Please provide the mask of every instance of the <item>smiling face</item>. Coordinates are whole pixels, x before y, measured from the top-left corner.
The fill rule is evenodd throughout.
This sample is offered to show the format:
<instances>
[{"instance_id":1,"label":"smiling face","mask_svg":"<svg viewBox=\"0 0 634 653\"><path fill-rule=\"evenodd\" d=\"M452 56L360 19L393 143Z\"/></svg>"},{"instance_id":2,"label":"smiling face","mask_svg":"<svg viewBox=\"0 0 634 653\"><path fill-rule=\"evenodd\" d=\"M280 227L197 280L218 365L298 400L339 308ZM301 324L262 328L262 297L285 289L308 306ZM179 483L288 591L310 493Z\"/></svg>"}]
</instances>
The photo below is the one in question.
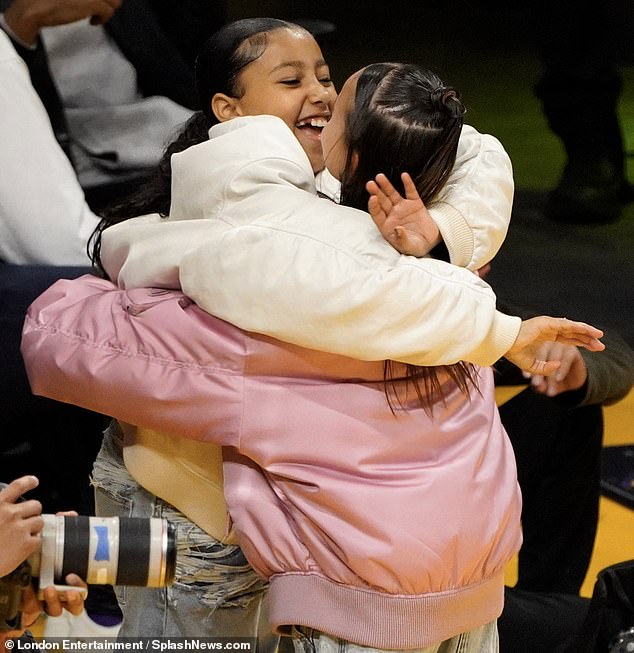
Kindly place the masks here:
<instances>
[{"instance_id":1,"label":"smiling face","mask_svg":"<svg viewBox=\"0 0 634 653\"><path fill-rule=\"evenodd\" d=\"M336 178L340 180L345 167L348 150L346 135L346 123L349 113L354 107L358 77L362 71L358 71L346 81L334 106L332 117L322 132L322 147L325 164L331 174Z\"/></svg>"},{"instance_id":2,"label":"smiling face","mask_svg":"<svg viewBox=\"0 0 634 653\"><path fill-rule=\"evenodd\" d=\"M242 93L240 97L231 99L231 115L218 116L221 121L231 117L268 114L281 118L291 129L306 153L316 173L324 167L321 142L322 129L330 118L332 107L336 98L336 92L319 46L312 36L304 30L283 28L268 33L267 47L259 58L246 66L240 73L237 82Z\"/></svg>"}]
</instances>

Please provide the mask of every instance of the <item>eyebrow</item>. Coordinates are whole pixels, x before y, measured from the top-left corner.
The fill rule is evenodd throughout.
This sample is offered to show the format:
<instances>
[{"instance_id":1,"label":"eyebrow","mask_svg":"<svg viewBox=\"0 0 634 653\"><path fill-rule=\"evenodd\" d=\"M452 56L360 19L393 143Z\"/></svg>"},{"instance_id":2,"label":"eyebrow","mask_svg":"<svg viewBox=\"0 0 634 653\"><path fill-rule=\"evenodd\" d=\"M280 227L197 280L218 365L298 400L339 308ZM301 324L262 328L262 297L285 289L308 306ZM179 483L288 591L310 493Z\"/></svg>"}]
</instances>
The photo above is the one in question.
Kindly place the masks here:
<instances>
[{"instance_id":1,"label":"eyebrow","mask_svg":"<svg viewBox=\"0 0 634 653\"><path fill-rule=\"evenodd\" d=\"M292 61L284 62L274 67L271 71L271 74L281 69L288 67L298 68L301 69L306 67L304 62L298 60ZM317 68L327 66L327 65L324 59L317 61L315 67Z\"/></svg>"}]
</instances>

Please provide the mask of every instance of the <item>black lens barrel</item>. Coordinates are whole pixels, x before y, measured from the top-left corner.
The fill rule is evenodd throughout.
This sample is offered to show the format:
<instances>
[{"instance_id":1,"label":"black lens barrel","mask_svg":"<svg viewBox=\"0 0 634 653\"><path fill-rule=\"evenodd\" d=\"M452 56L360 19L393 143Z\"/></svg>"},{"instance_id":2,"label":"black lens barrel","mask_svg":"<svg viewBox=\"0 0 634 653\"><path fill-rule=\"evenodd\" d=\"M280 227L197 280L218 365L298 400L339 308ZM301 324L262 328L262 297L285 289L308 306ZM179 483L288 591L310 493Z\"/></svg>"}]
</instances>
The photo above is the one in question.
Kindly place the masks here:
<instances>
[{"instance_id":1,"label":"black lens barrel","mask_svg":"<svg viewBox=\"0 0 634 653\"><path fill-rule=\"evenodd\" d=\"M146 586L148 582L151 538L150 520L141 518L119 519L119 554L116 584L123 585Z\"/></svg>"},{"instance_id":2,"label":"black lens barrel","mask_svg":"<svg viewBox=\"0 0 634 653\"><path fill-rule=\"evenodd\" d=\"M64 584L66 576L70 573L74 573L78 575L83 579L87 578L88 573L89 561L90 523L90 518L86 516L67 517L67 515L64 519L64 530L63 557L60 577L56 578L56 582Z\"/></svg>"}]
</instances>

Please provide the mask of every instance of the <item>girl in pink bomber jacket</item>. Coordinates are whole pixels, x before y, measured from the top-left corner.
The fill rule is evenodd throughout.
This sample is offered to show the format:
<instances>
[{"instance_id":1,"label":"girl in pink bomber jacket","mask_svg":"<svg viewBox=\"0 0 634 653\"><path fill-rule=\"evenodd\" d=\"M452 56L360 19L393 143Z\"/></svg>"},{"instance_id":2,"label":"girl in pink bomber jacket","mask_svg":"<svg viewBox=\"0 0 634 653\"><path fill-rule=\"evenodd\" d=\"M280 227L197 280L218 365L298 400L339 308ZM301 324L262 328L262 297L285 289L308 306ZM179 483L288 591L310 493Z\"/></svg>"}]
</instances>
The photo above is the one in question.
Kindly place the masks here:
<instances>
[{"instance_id":1,"label":"girl in pink bomber jacket","mask_svg":"<svg viewBox=\"0 0 634 653\"><path fill-rule=\"evenodd\" d=\"M433 370L394 364L386 377L383 362L361 361L280 343L265 336L250 335L201 311L177 291L120 290L105 281L88 280L58 284L33 305L25 330L24 348L34 391L83 405L143 427L223 445L226 501L241 545L254 569L270 582L270 622L280 630L293 629L297 647L336 638L368 648L436 650L442 641L469 651L496 651L495 620L502 607L504 566L520 546L520 504L512 452L496 411L490 370L460 365ZM434 195L452 164L461 123L461 103L436 77L410 67L387 65L365 69L343 88L340 116L335 109L326 154L330 170L359 165L358 177L368 172L339 148L354 94L375 93L384 79L413 85L422 96L414 98L416 105L430 104L435 120L449 122L447 149L434 170L435 186L416 180L426 201ZM386 260L353 251L344 239L337 254L341 274L353 260L369 271ZM292 232L288 221L278 227L263 224L260 231L272 237L282 233L301 246L324 245L326 240ZM275 191L279 201L304 200L291 191L287 171L304 174L303 166L290 166L266 189ZM343 201L354 205L354 185L343 184ZM400 108L397 104L382 117L388 124ZM236 192L244 191L238 174L231 181ZM201 229L212 233L216 225L210 220ZM411 171L419 166L400 160ZM580 330L591 339L597 332Z\"/></svg>"},{"instance_id":2,"label":"girl in pink bomber jacket","mask_svg":"<svg viewBox=\"0 0 634 653\"><path fill-rule=\"evenodd\" d=\"M258 574L269 580L270 622L279 629L306 626L364 646L385 649L426 647L496 620L502 608L504 567L520 546L520 501L512 449L501 424L493 397L492 369L476 370L478 389L466 396L448 378L443 381L444 400L435 402L431 413L420 405L412 389L390 407L383 382L383 362L364 362L284 344L264 336L250 335L204 312L177 291L120 290L107 281L85 276L81 281L59 281L30 307L23 344L34 392L109 413L119 420L224 446L225 499L243 551Z\"/></svg>"}]
</instances>

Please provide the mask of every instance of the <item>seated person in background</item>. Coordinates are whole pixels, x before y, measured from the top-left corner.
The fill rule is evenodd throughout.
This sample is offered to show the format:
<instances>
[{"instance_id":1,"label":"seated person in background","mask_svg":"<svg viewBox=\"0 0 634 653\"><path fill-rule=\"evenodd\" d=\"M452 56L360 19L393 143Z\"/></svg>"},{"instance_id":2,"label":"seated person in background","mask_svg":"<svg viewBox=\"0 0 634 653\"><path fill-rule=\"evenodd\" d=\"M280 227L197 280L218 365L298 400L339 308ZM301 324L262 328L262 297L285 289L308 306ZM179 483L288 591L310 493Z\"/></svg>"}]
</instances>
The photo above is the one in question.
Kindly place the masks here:
<instances>
[{"instance_id":1,"label":"seated person in background","mask_svg":"<svg viewBox=\"0 0 634 653\"><path fill-rule=\"evenodd\" d=\"M0 116L0 165L2 172L0 179L0 262L22 265L27 264L57 266L88 266L87 241L100 220L88 206L74 170L57 141L47 114L30 81L27 69L6 34L0 29Z\"/></svg>"},{"instance_id":2,"label":"seated person in background","mask_svg":"<svg viewBox=\"0 0 634 653\"><path fill-rule=\"evenodd\" d=\"M0 298L3 310L0 316L0 331L2 335L0 387L0 425L4 434L0 470L0 478L35 471L42 481L34 495L44 503L47 512L55 512L72 504L83 512L91 512L90 501L86 498L91 461L99 447L104 420L100 416L32 396L19 351L20 334L26 309L36 296L61 276L78 276L89 269L87 242L99 219L88 207L75 173L56 140L46 113L30 82L27 70L5 33L0 30L0 144L1 169L0 189ZM84 438L80 445L67 446L69 436L67 424L70 420L78 431L94 433L94 438Z\"/></svg>"},{"instance_id":3,"label":"seated person in background","mask_svg":"<svg viewBox=\"0 0 634 653\"><path fill-rule=\"evenodd\" d=\"M598 522L603 424L602 406L618 401L630 391L634 382L634 352L615 332L605 332L603 339L606 348L600 355L566 345L545 345L541 357L563 361L560 370L551 378L534 377L529 387L500 406L500 416L514 448L523 500L522 517L524 540L519 554L518 581L515 587L506 589L504 610L498 622L501 653L549 653L563 642L576 637L587 613L590 601L578 595L591 559ZM502 359L496 366L498 385L527 382L519 370Z\"/></svg>"},{"instance_id":4,"label":"seated person in background","mask_svg":"<svg viewBox=\"0 0 634 653\"><path fill-rule=\"evenodd\" d=\"M87 242L99 219L88 206L74 170L57 141L47 114L31 83L27 68L4 31L0 30L0 168L0 304L4 308L0 314L0 409L3 438L0 454L0 478L11 478L17 475L35 473L41 481L31 492L50 514L74 505L84 514L94 514L94 500L89 484L89 476L106 421L101 415L32 395L19 350L21 329L27 307L45 288L61 277L75 277L89 270ZM62 15L66 21L97 15L105 21L109 3L103 1L104 12L98 15L94 3L65 3L60 4L76 13ZM92 592L88 603L99 612L118 616L118 608L95 599L105 591L100 588Z\"/></svg>"},{"instance_id":5,"label":"seated person in background","mask_svg":"<svg viewBox=\"0 0 634 653\"><path fill-rule=\"evenodd\" d=\"M52 3L47 0L0 0L1 23L29 67L35 87L49 113L57 135L74 165L81 185L88 194L90 205L96 210L128 192L159 160L166 140L173 129L188 119L195 107L193 68L195 55L201 42L225 21L225 2L189 1L177 11L170 4L141 0L92 0L83 4L64 0Z\"/></svg>"},{"instance_id":6,"label":"seated person in background","mask_svg":"<svg viewBox=\"0 0 634 653\"><path fill-rule=\"evenodd\" d=\"M600 488L600 456L603 438L602 406L622 399L631 389L634 382L634 352L616 332L606 331L603 338L606 348L600 355L562 344L546 344L540 354L547 360L560 360L560 370L548 380L538 375L531 376L529 387L499 407L502 419L512 441L518 462L518 473L523 492L523 512L524 542L520 557L518 587L531 591L578 593L584 580L592 553L597 525ZM526 378L518 370L503 359L495 366L498 371L496 385L508 385L526 382Z\"/></svg>"},{"instance_id":7,"label":"seated person in background","mask_svg":"<svg viewBox=\"0 0 634 653\"><path fill-rule=\"evenodd\" d=\"M522 518L524 538L518 561L518 579L516 587L506 589L504 610L498 622L501 653L551 652L565 642L575 641L588 611L591 600L578 596L591 559L598 523L603 425L602 406L617 402L630 391L634 382L634 353L618 334L608 331L602 339L607 348L599 355L580 349L563 345L545 345L541 357L563 361L558 373L547 379L537 376L531 378L529 387L500 406L500 415L514 448L523 498ZM518 369L502 359L497 366L497 385L516 385L527 381Z\"/></svg>"}]
</instances>

